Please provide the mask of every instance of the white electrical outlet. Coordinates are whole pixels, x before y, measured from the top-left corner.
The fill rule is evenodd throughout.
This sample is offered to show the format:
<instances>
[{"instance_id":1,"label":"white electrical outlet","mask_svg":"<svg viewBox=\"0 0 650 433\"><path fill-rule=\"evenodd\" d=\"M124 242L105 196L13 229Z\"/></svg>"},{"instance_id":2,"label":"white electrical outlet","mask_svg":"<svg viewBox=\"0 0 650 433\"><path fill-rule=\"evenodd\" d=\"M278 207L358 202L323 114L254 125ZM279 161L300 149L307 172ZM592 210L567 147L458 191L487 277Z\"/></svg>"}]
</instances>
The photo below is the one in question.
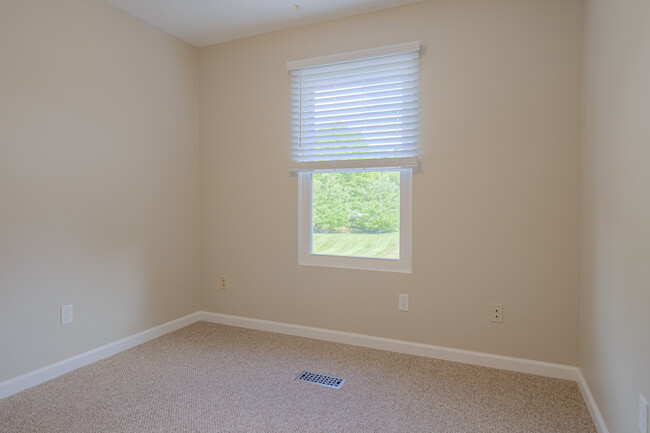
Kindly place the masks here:
<instances>
[{"instance_id":1,"label":"white electrical outlet","mask_svg":"<svg viewBox=\"0 0 650 433\"><path fill-rule=\"evenodd\" d=\"M641 433L648 433L648 416L649 418L648 409L648 403L642 395L639 395L639 411L638 428Z\"/></svg>"},{"instance_id":2,"label":"white electrical outlet","mask_svg":"<svg viewBox=\"0 0 650 433\"><path fill-rule=\"evenodd\" d=\"M220 288L223 290L228 290L228 277L225 276L221 276L220 279Z\"/></svg>"},{"instance_id":3,"label":"white electrical outlet","mask_svg":"<svg viewBox=\"0 0 650 433\"><path fill-rule=\"evenodd\" d=\"M503 304L497 304L494 303L490 304L490 321L493 322L502 323L503 321Z\"/></svg>"},{"instance_id":4,"label":"white electrical outlet","mask_svg":"<svg viewBox=\"0 0 650 433\"><path fill-rule=\"evenodd\" d=\"M407 294L399 294L399 300L398 307L400 311L409 311L409 295Z\"/></svg>"},{"instance_id":5,"label":"white electrical outlet","mask_svg":"<svg viewBox=\"0 0 650 433\"><path fill-rule=\"evenodd\" d=\"M73 322L73 305L71 304L69 305L61 306L61 326L69 324Z\"/></svg>"}]
</instances>

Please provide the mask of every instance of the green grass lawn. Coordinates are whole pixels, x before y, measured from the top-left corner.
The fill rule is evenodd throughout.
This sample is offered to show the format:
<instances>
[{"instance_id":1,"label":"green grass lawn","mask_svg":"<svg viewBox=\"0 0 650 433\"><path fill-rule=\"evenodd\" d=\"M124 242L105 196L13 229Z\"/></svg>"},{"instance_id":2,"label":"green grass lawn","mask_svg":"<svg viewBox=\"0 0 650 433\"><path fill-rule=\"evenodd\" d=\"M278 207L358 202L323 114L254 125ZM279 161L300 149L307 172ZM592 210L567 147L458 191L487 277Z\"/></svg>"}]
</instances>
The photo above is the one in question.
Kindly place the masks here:
<instances>
[{"instance_id":1,"label":"green grass lawn","mask_svg":"<svg viewBox=\"0 0 650 433\"><path fill-rule=\"evenodd\" d=\"M336 233L313 233L313 246L312 253L317 254L380 258L399 259L399 232L393 232L382 234Z\"/></svg>"}]
</instances>

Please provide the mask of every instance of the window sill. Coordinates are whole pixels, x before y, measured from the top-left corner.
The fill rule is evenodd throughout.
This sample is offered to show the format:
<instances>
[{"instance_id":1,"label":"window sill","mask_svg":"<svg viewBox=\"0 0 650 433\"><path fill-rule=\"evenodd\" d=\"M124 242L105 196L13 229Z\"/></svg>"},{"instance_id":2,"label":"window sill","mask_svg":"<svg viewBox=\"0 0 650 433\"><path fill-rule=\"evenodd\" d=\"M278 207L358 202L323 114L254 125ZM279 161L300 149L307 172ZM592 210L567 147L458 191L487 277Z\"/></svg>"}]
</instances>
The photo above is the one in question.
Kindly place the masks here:
<instances>
[{"instance_id":1,"label":"window sill","mask_svg":"<svg viewBox=\"0 0 650 433\"><path fill-rule=\"evenodd\" d=\"M299 254L298 265L329 267L363 270L391 272L404 273L411 273L411 265L404 260L376 258L353 257L345 256L319 255L317 254Z\"/></svg>"}]
</instances>

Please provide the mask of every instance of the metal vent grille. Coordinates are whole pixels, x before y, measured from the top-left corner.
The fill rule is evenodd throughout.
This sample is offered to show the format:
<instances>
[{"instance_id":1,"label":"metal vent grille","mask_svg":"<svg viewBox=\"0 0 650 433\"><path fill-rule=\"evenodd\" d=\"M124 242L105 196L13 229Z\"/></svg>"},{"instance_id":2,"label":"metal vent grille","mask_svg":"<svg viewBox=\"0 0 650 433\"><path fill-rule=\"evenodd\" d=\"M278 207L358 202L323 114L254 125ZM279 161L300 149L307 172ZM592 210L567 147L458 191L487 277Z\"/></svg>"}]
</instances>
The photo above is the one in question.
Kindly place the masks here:
<instances>
[{"instance_id":1,"label":"metal vent grille","mask_svg":"<svg viewBox=\"0 0 650 433\"><path fill-rule=\"evenodd\" d=\"M298 380L332 388L339 389L345 383L346 379L320 374L305 371L296 379Z\"/></svg>"}]
</instances>

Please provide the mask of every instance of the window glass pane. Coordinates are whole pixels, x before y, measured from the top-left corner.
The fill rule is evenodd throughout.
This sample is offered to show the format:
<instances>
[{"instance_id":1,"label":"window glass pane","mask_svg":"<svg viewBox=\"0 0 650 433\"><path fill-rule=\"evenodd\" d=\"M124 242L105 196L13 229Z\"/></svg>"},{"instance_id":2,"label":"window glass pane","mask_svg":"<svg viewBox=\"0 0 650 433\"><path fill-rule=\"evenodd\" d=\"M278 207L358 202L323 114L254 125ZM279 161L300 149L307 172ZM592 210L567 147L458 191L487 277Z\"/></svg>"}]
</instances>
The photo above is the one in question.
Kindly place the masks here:
<instances>
[{"instance_id":1,"label":"window glass pane","mask_svg":"<svg viewBox=\"0 0 650 433\"><path fill-rule=\"evenodd\" d=\"M373 171L371 172L345 172L313 173L312 178L312 254L378 258L399 259L400 221L400 171Z\"/></svg>"}]
</instances>

